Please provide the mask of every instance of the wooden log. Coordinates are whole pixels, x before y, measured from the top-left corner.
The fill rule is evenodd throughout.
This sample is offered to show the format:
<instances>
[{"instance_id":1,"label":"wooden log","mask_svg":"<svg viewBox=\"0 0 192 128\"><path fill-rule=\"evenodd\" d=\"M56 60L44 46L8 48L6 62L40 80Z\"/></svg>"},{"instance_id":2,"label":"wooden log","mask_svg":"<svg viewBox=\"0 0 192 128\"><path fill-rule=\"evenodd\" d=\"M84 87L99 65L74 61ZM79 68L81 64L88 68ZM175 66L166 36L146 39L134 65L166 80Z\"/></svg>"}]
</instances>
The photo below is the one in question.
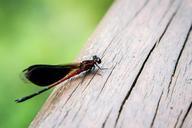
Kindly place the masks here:
<instances>
[{"instance_id":1,"label":"wooden log","mask_svg":"<svg viewBox=\"0 0 192 128\"><path fill-rule=\"evenodd\" d=\"M85 77L83 81L81 76L66 83L62 83L60 86L56 87L38 114L32 122L30 128L52 128L56 127L63 128L74 128L78 127L83 128L110 128L115 127L120 128L146 128L150 127L167 128L177 128L181 127L188 128L192 128L192 30L192 0L116 0L101 22L83 50L79 58L84 59L91 55L99 55L102 59L102 67L107 67L108 70L97 71L103 76L93 73Z\"/></svg>"}]
</instances>

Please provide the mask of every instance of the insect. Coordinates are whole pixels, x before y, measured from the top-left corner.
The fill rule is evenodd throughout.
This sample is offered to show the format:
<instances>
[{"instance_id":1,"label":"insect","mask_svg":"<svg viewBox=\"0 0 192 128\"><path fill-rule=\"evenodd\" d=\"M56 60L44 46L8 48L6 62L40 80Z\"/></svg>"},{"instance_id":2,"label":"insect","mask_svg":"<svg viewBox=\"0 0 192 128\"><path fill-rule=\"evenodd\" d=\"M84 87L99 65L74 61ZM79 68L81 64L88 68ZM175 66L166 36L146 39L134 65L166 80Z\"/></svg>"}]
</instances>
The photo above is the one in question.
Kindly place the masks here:
<instances>
[{"instance_id":1,"label":"insect","mask_svg":"<svg viewBox=\"0 0 192 128\"><path fill-rule=\"evenodd\" d=\"M101 59L95 55L92 58L92 60L85 60L79 63L70 64L66 65L33 65L24 70L23 71L25 78L34 84L40 86L44 87L45 88L33 94L14 100L18 103L25 101L46 91L50 89L64 81L80 74L84 72L90 72L94 70L96 65L100 70L101 68L97 65L101 63Z\"/></svg>"}]
</instances>

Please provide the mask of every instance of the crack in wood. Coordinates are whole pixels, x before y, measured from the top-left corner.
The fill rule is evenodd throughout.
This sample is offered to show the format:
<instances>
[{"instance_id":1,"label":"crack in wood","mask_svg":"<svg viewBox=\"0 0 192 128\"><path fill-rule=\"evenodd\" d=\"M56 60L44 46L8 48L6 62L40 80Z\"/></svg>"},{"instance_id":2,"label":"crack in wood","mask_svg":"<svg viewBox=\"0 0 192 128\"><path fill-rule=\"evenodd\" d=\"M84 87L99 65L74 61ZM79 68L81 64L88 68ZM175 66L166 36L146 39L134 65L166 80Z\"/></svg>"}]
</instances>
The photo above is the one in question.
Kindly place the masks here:
<instances>
[{"instance_id":1,"label":"crack in wood","mask_svg":"<svg viewBox=\"0 0 192 128\"><path fill-rule=\"evenodd\" d=\"M174 90L175 92L175 87L180 73L180 71L179 69L178 75L176 77L174 76L175 77L175 81L173 86L172 89L170 96L171 94L170 99L171 101L172 98ZM168 107L170 103L170 100L167 106Z\"/></svg>"},{"instance_id":2,"label":"crack in wood","mask_svg":"<svg viewBox=\"0 0 192 128\"><path fill-rule=\"evenodd\" d=\"M187 34L184 42L180 52L177 58L174 68L171 78L170 82L169 82L168 87L167 98L168 96L170 91L170 87L172 83L173 79L175 75L176 70L179 62L182 54L186 45L187 42L192 29L192 23L190 27L190 28Z\"/></svg>"},{"instance_id":3,"label":"crack in wood","mask_svg":"<svg viewBox=\"0 0 192 128\"><path fill-rule=\"evenodd\" d=\"M124 105L125 103L128 99L132 91L135 86L140 75L143 70L146 63L151 54L155 48L156 44L154 44L154 45L148 54L141 67L134 81L133 80L133 84L132 84L130 89L129 90L127 94L123 100L122 102L119 110L118 113L115 123L115 127L116 127L121 113Z\"/></svg>"},{"instance_id":4,"label":"crack in wood","mask_svg":"<svg viewBox=\"0 0 192 128\"><path fill-rule=\"evenodd\" d=\"M76 90L80 84L81 83L79 83L72 92L67 99L63 106L65 106L66 103L67 105L67 103L72 96L73 94Z\"/></svg>"},{"instance_id":5,"label":"crack in wood","mask_svg":"<svg viewBox=\"0 0 192 128\"><path fill-rule=\"evenodd\" d=\"M172 15L165 28L163 32L159 38L156 43L158 45L162 38L165 34L167 30L170 25L170 24L175 16L177 12L178 8Z\"/></svg>"},{"instance_id":6,"label":"crack in wood","mask_svg":"<svg viewBox=\"0 0 192 128\"><path fill-rule=\"evenodd\" d=\"M89 81L86 85L82 92L83 93L87 88L97 73L97 70L93 75Z\"/></svg>"},{"instance_id":7,"label":"crack in wood","mask_svg":"<svg viewBox=\"0 0 192 128\"><path fill-rule=\"evenodd\" d=\"M155 120L156 119L159 108L159 107L163 93L163 90L158 101L157 106L155 110L155 113L152 120L150 127L152 128L154 124Z\"/></svg>"},{"instance_id":8,"label":"crack in wood","mask_svg":"<svg viewBox=\"0 0 192 128\"><path fill-rule=\"evenodd\" d=\"M67 110L61 121L57 124L57 126L61 126L61 123L64 122L64 121L68 115L68 114L70 110ZM56 125L56 124L55 123L55 125Z\"/></svg>"},{"instance_id":9,"label":"crack in wood","mask_svg":"<svg viewBox=\"0 0 192 128\"><path fill-rule=\"evenodd\" d=\"M118 34L117 35L113 37L103 52L101 59L103 58L106 52L112 44L112 43L115 39Z\"/></svg>"},{"instance_id":10,"label":"crack in wood","mask_svg":"<svg viewBox=\"0 0 192 128\"><path fill-rule=\"evenodd\" d=\"M125 27L121 27L124 28L119 31L124 31L127 27L139 14L144 8L147 4L148 4L149 0L146 0L141 8L139 9L138 10L135 14L124 26ZM121 34L121 32L117 32L119 33L115 36L113 38L111 42L119 35Z\"/></svg>"},{"instance_id":11,"label":"crack in wood","mask_svg":"<svg viewBox=\"0 0 192 128\"><path fill-rule=\"evenodd\" d=\"M64 104L62 108L65 106L72 96L79 86L79 85L83 85L82 84L85 79L87 75L85 73L85 75L82 80L82 81L78 83L78 84L73 91L72 91L67 99ZM94 77L96 73L95 72L92 78ZM64 89L66 87L65 85Z\"/></svg>"},{"instance_id":12,"label":"crack in wood","mask_svg":"<svg viewBox=\"0 0 192 128\"><path fill-rule=\"evenodd\" d=\"M176 128L180 118L183 111L181 110L177 118L176 122L174 126L174 128Z\"/></svg>"},{"instance_id":13,"label":"crack in wood","mask_svg":"<svg viewBox=\"0 0 192 128\"><path fill-rule=\"evenodd\" d=\"M187 116L188 115L190 110L191 110L192 106L192 100L191 102L182 120L181 124L179 128L182 128Z\"/></svg>"},{"instance_id":14,"label":"crack in wood","mask_svg":"<svg viewBox=\"0 0 192 128\"><path fill-rule=\"evenodd\" d=\"M79 118L79 120L77 124L78 127L77 128L80 126L80 122L83 122L81 121L85 118L84 117L88 110L88 108L87 108L83 111L85 112L81 114L82 118ZM91 100L90 100L87 105L88 107L89 105Z\"/></svg>"},{"instance_id":15,"label":"crack in wood","mask_svg":"<svg viewBox=\"0 0 192 128\"><path fill-rule=\"evenodd\" d=\"M175 1L176 0L170 0L168 7L165 12L165 14L164 12L162 18L158 23L162 22L163 18L164 18L171 8L173 4ZM180 4L179 5L180 7Z\"/></svg>"},{"instance_id":16,"label":"crack in wood","mask_svg":"<svg viewBox=\"0 0 192 128\"><path fill-rule=\"evenodd\" d=\"M108 80L112 74L112 73L114 70L117 64L112 68L112 69L106 80L103 85L103 86L100 91L98 97L97 95L96 102L97 100L104 88Z\"/></svg>"},{"instance_id":17,"label":"crack in wood","mask_svg":"<svg viewBox=\"0 0 192 128\"><path fill-rule=\"evenodd\" d=\"M94 72L94 74L90 80L87 85L83 91L84 92L87 87L90 83L96 74L96 72ZM70 96L67 100L66 102L69 100L72 95L78 87L80 84L83 84L81 83L78 84L78 85L73 91ZM82 106L82 104L73 118L72 120L74 120L80 110ZM66 103L63 105L64 107Z\"/></svg>"},{"instance_id":18,"label":"crack in wood","mask_svg":"<svg viewBox=\"0 0 192 128\"><path fill-rule=\"evenodd\" d=\"M112 111L112 108L107 115L107 116L104 121L102 125L102 128L104 128L109 117Z\"/></svg>"},{"instance_id":19,"label":"crack in wood","mask_svg":"<svg viewBox=\"0 0 192 128\"><path fill-rule=\"evenodd\" d=\"M46 120L49 116L51 113L51 112L47 112L47 110L45 115L44 113L44 117L43 115L41 120ZM50 111L54 108L51 108L54 106L52 104L48 104L50 105L47 107L51 109L47 109ZM39 120L40 120L40 119L39 118Z\"/></svg>"},{"instance_id":20,"label":"crack in wood","mask_svg":"<svg viewBox=\"0 0 192 128\"><path fill-rule=\"evenodd\" d=\"M133 19L135 19L144 8L148 3L149 1L150 0L146 0L141 8L138 10L130 21L128 21L128 24L127 22L123 28L124 28L123 31L126 27L127 29L127 27L130 23L131 21L132 23Z\"/></svg>"},{"instance_id":21,"label":"crack in wood","mask_svg":"<svg viewBox=\"0 0 192 128\"><path fill-rule=\"evenodd\" d=\"M73 122L74 120L80 111L81 107L82 109L82 103L78 110L75 114L73 118L72 119Z\"/></svg>"}]
</instances>

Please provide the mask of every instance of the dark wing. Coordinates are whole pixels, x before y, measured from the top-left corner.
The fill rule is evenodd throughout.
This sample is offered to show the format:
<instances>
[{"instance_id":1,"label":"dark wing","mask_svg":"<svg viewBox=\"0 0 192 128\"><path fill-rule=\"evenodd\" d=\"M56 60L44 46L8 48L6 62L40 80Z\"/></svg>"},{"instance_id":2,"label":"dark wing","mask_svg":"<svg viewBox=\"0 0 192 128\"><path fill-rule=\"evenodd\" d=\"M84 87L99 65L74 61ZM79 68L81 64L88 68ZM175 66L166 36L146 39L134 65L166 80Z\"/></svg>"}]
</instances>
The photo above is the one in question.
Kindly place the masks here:
<instances>
[{"instance_id":1,"label":"dark wing","mask_svg":"<svg viewBox=\"0 0 192 128\"><path fill-rule=\"evenodd\" d=\"M64 77L73 70L79 68L79 64L70 64L68 65L35 65L31 66L24 70L23 71L24 75L26 78L27 79L31 82L39 86L47 86L52 84L56 82Z\"/></svg>"}]
</instances>

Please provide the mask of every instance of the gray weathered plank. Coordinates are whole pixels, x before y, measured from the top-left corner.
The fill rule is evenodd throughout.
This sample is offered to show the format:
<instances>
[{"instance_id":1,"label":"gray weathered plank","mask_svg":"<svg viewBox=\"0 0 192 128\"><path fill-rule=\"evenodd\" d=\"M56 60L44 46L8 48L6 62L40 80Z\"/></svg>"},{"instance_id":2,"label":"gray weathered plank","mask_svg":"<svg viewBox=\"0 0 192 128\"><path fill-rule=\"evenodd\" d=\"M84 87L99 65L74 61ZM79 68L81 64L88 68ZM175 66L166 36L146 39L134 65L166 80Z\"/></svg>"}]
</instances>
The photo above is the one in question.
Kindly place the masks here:
<instances>
[{"instance_id":1,"label":"gray weathered plank","mask_svg":"<svg viewBox=\"0 0 192 128\"><path fill-rule=\"evenodd\" d=\"M183 127L188 128L192 127L192 63L192 0L186 0L116 0L90 39L79 57L80 59L88 58L87 55L99 55L102 59L102 67L107 67L109 70L99 71L102 76L97 75L94 73L87 76L83 82L81 76L63 85L59 86L55 89L29 127L43 127L41 128L66 127L96 128L105 127L122 127L126 128L157 127L163 128L168 127Z\"/></svg>"}]
</instances>

